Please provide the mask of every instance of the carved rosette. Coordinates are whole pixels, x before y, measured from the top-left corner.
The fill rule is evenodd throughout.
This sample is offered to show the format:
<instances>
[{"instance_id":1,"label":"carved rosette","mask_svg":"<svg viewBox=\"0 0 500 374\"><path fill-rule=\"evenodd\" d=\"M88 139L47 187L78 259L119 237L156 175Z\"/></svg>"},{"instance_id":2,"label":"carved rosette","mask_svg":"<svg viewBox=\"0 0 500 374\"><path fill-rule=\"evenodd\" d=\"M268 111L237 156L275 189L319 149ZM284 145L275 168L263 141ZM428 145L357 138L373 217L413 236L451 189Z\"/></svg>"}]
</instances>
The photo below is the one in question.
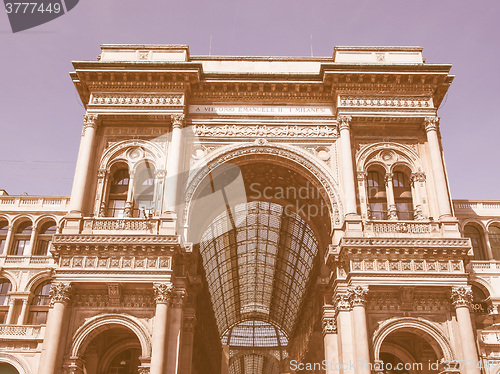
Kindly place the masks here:
<instances>
[{"instance_id":1,"label":"carved rosette","mask_svg":"<svg viewBox=\"0 0 500 374\"><path fill-rule=\"evenodd\" d=\"M344 294L338 294L334 297L333 302L334 307L336 311L336 312L343 311L350 311L352 308L351 302L349 296L350 295L346 293Z\"/></svg>"},{"instance_id":2,"label":"carved rosette","mask_svg":"<svg viewBox=\"0 0 500 374\"><path fill-rule=\"evenodd\" d=\"M172 292L172 296L170 302L171 307L176 308L180 308L184 305L187 294L185 290L176 290Z\"/></svg>"},{"instance_id":3,"label":"carved rosette","mask_svg":"<svg viewBox=\"0 0 500 374\"><path fill-rule=\"evenodd\" d=\"M183 114L172 114L171 117L172 127L175 128L182 128L184 124L185 115Z\"/></svg>"},{"instance_id":4,"label":"carved rosette","mask_svg":"<svg viewBox=\"0 0 500 374\"><path fill-rule=\"evenodd\" d=\"M172 297L173 287L170 283L154 283L153 286L154 295L154 299L157 304L161 303L166 304L170 303L171 297Z\"/></svg>"},{"instance_id":5,"label":"carved rosette","mask_svg":"<svg viewBox=\"0 0 500 374\"><path fill-rule=\"evenodd\" d=\"M351 286L348 288L348 292L347 292L350 300L353 307L358 306L365 306L366 302L367 302L368 286L363 286L357 285L359 286Z\"/></svg>"},{"instance_id":6,"label":"carved rosette","mask_svg":"<svg viewBox=\"0 0 500 374\"><path fill-rule=\"evenodd\" d=\"M452 287L451 295L452 303L455 308L464 307L471 308L472 300L472 291L470 286L462 286L458 287Z\"/></svg>"},{"instance_id":7,"label":"carved rosette","mask_svg":"<svg viewBox=\"0 0 500 374\"><path fill-rule=\"evenodd\" d=\"M194 330L196 323L196 317L193 315L189 315L184 317L183 327L185 332L194 332Z\"/></svg>"},{"instance_id":8,"label":"carved rosette","mask_svg":"<svg viewBox=\"0 0 500 374\"><path fill-rule=\"evenodd\" d=\"M58 282L52 284L49 292L50 302L51 307L56 303L61 303L66 304L70 302L73 291L73 283L68 283Z\"/></svg>"},{"instance_id":9,"label":"carved rosette","mask_svg":"<svg viewBox=\"0 0 500 374\"><path fill-rule=\"evenodd\" d=\"M339 127L339 131L345 130L349 130L350 126L350 121L352 120L352 116L344 115L342 115L337 118L337 119Z\"/></svg>"},{"instance_id":10,"label":"carved rosette","mask_svg":"<svg viewBox=\"0 0 500 374\"><path fill-rule=\"evenodd\" d=\"M439 127L439 117L435 116L431 117L425 117L424 120L424 127L426 132L435 131L437 131Z\"/></svg>"}]
</instances>

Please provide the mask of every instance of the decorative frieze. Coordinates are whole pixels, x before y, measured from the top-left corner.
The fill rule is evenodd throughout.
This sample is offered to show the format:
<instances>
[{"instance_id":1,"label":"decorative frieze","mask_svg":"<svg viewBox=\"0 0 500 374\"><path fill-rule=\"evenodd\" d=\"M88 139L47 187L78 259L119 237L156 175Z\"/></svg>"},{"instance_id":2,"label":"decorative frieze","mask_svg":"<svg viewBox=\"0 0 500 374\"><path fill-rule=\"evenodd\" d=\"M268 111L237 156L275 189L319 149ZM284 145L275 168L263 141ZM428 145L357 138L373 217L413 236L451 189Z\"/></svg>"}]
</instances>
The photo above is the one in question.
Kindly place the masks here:
<instances>
[{"instance_id":1,"label":"decorative frieze","mask_svg":"<svg viewBox=\"0 0 500 374\"><path fill-rule=\"evenodd\" d=\"M460 260L445 260L421 259L412 260L408 259L354 259L349 261L349 270L357 272L408 272L425 273L432 272L449 273L456 272L461 273L465 271L464 263Z\"/></svg>"},{"instance_id":2,"label":"decorative frieze","mask_svg":"<svg viewBox=\"0 0 500 374\"><path fill-rule=\"evenodd\" d=\"M184 94L157 94L141 93L137 94L133 93L92 93L89 101L89 105L94 106L123 106L144 107L142 106L151 107L159 107L180 106L184 104Z\"/></svg>"},{"instance_id":3,"label":"decorative frieze","mask_svg":"<svg viewBox=\"0 0 500 374\"><path fill-rule=\"evenodd\" d=\"M69 303L71 299L73 292L73 284L71 283L56 282L52 284L49 292L50 300L50 305L54 305L56 303Z\"/></svg>"},{"instance_id":4,"label":"decorative frieze","mask_svg":"<svg viewBox=\"0 0 500 374\"><path fill-rule=\"evenodd\" d=\"M347 96L339 96L338 105L339 107L362 108L387 109L429 109L433 108L433 101L431 97L407 96L386 97L376 96L365 97Z\"/></svg>"},{"instance_id":5,"label":"decorative frieze","mask_svg":"<svg viewBox=\"0 0 500 374\"><path fill-rule=\"evenodd\" d=\"M105 231L114 231L118 230L133 231L151 231L157 228L158 220L148 219L128 219L104 218L98 217L100 218L88 218L84 219L84 229L88 230Z\"/></svg>"},{"instance_id":6,"label":"decorative frieze","mask_svg":"<svg viewBox=\"0 0 500 374\"><path fill-rule=\"evenodd\" d=\"M308 138L312 137L319 138L334 138L338 137L338 130L336 125L315 125L311 126L285 125L193 125L195 135L202 137L247 137L292 138Z\"/></svg>"},{"instance_id":7,"label":"decorative frieze","mask_svg":"<svg viewBox=\"0 0 500 374\"><path fill-rule=\"evenodd\" d=\"M151 270L172 270L172 260L171 256L149 256L139 255L137 256L121 254L108 254L104 253L99 256L92 256L64 255L59 257L59 265L61 269L71 269L75 270L82 269L91 270L89 269L106 270L118 269Z\"/></svg>"}]
</instances>

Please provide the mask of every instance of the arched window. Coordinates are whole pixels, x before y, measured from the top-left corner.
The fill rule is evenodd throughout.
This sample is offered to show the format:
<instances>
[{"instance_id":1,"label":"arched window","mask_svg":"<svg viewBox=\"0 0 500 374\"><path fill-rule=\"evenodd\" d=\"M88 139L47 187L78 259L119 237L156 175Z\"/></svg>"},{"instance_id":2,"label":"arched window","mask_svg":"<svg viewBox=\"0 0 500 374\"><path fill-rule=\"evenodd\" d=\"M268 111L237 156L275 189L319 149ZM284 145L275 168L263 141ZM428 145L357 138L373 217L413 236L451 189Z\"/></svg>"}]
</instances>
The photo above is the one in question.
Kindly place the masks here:
<instances>
[{"instance_id":1,"label":"arched window","mask_svg":"<svg viewBox=\"0 0 500 374\"><path fill-rule=\"evenodd\" d=\"M486 260L487 258L484 247L483 242L482 234L479 229L474 226L470 224L467 224L464 229L464 236L471 239L474 255L474 260Z\"/></svg>"},{"instance_id":2,"label":"arched window","mask_svg":"<svg viewBox=\"0 0 500 374\"><path fill-rule=\"evenodd\" d=\"M124 167L120 167L113 173L110 181L109 196L108 207L108 211L107 216L114 217L124 217L125 206L129 187L129 182L130 180L128 168Z\"/></svg>"},{"instance_id":3,"label":"arched window","mask_svg":"<svg viewBox=\"0 0 500 374\"><path fill-rule=\"evenodd\" d=\"M45 324L49 308L50 298L49 294L51 285L50 281L46 281L39 284L36 288L34 292L34 296L31 303L29 315L28 324L35 325Z\"/></svg>"},{"instance_id":4,"label":"arched window","mask_svg":"<svg viewBox=\"0 0 500 374\"><path fill-rule=\"evenodd\" d=\"M393 186L394 196L397 214L399 220L413 220L413 210L412 193L409 179L408 174L402 171L395 171L393 174Z\"/></svg>"},{"instance_id":5,"label":"arched window","mask_svg":"<svg viewBox=\"0 0 500 374\"><path fill-rule=\"evenodd\" d=\"M0 323L3 324L6 322L6 317L8 312L9 306L9 293L12 287L11 283L6 279L4 278L0 278Z\"/></svg>"},{"instance_id":6,"label":"arched window","mask_svg":"<svg viewBox=\"0 0 500 374\"><path fill-rule=\"evenodd\" d=\"M36 243L36 251L32 254L39 256L47 256L49 253L49 249L53 236L56 232L56 225L54 221L49 221L44 223L41 227Z\"/></svg>"},{"instance_id":7,"label":"arched window","mask_svg":"<svg viewBox=\"0 0 500 374\"><path fill-rule=\"evenodd\" d=\"M32 224L30 221L26 221L19 224L15 232L14 241L10 255L22 256L25 252L26 248L30 245L30 241L33 228L32 229Z\"/></svg>"},{"instance_id":8,"label":"arched window","mask_svg":"<svg viewBox=\"0 0 500 374\"><path fill-rule=\"evenodd\" d=\"M6 221L0 221L0 255L4 253L5 249L7 236L8 232L8 222Z\"/></svg>"},{"instance_id":9,"label":"arched window","mask_svg":"<svg viewBox=\"0 0 500 374\"><path fill-rule=\"evenodd\" d=\"M496 260L500 260L500 228L494 225L490 225L488 230L491 249L493 254L493 258Z\"/></svg>"},{"instance_id":10,"label":"arched window","mask_svg":"<svg viewBox=\"0 0 500 374\"><path fill-rule=\"evenodd\" d=\"M154 191L155 185L154 168L149 162L145 162L138 168L134 184L134 200L135 204L134 209L134 217L139 217L150 214L154 208Z\"/></svg>"},{"instance_id":11,"label":"arched window","mask_svg":"<svg viewBox=\"0 0 500 374\"><path fill-rule=\"evenodd\" d=\"M384 178L384 174L379 170L373 169L368 172L367 178L368 194L368 198L370 211L370 215L372 219L383 220L387 220L387 204L385 182Z\"/></svg>"}]
</instances>

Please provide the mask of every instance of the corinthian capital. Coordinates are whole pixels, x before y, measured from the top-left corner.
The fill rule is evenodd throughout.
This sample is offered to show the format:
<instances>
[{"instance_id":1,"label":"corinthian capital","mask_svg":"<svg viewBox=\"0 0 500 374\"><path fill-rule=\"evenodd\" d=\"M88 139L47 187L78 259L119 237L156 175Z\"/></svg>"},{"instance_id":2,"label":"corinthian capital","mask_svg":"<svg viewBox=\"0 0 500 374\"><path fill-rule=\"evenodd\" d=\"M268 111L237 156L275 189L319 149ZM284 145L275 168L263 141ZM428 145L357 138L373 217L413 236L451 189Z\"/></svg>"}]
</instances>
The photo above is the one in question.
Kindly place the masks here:
<instances>
[{"instance_id":1,"label":"corinthian capital","mask_svg":"<svg viewBox=\"0 0 500 374\"><path fill-rule=\"evenodd\" d=\"M154 295L154 299L157 304L160 303L166 304L169 303L172 295L173 286L169 283L154 283L153 286Z\"/></svg>"},{"instance_id":2,"label":"corinthian capital","mask_svg":"<svg viewBox=\"0 0 500 374\"><path fill-rule=\"evenodd\" d=\"M73 283L68 283L58 282L52 284L49 292L50 302L51 307L56 303L65 303L63 304L69 303L73 292Z\"/></svg>"},{"instance_id":3,"label":"corinthian capital","mask_svg":"<svg viewBox=\"0 0 500 374\"><path fill-rule=\"evenodd\" d=\"M171 301L171 306L175 308L179 308L183 307L187 293L186 291L181 289L182 290L177 290L173 291Z\"/></svg>"},{"instance_id":4,"label":"corinthian capital","mask_svg":"<svg viewBox=\"0 0 500 374\"><path fill-rule=\"evenodd\" d=\"M86 129L87 127L91 127L96 128L98 124L98 115L96 114L85 114L84 117L84 121L83 128Z\"/></svg>"},{"instance_id":5,"label":"corinthian capital","mask_svg":"<svg viewBox=\"0 0 500 374\"><path fill-rule=\"evenodd\" d=\"M352 117L348 115L341 115L340 117L339 115L337 119L339 127L339 131L341 131L345 129L349 130L350 124L351 119L352 121Z\"/></svg>"},{"instance_id":6,"label":"corinthian capital","mask_svg":"<svg viewBox=\"0 0 500 374\"><path fill-rule=\"evenodd\" d=\"M431 116L433 117L425 117L424 120L424 125L426 132L435 131L437 131L439 126L439 117L435 116Z\"/></svg>"},{"instance_id":7,"label":"corinthian capital","mask_svg":"<svg viewBox=\"0 0 500 374\"><path fill-rule=\"evenodd\" d=\"M182 128L184 124L185 115L183 114L172 114L171 117L172 127L175 128Z\"/></svg>"},{"instance_id":8,"label":"corinthian capital","mask_svg":"<svg viewBox=\"0 0 500 374\"><path fill-rule=\"evenodd\" d=\"M333 300L333 304L336 311L350 311L352 308L351 302L348 293L344 293L342 294L338 294L334 296Z\"/></svg>"},{"instance_id":9,"label":"corinthian capital","mask_svg":"<svg viewBox=\"0 0 500 374\"><path fill-rule=\"evenodd\" d=\"M456 308L462 307L466 307L470 308L471 307L472 299L472 294L471 287L469 286L461 286L459 287L452 287L451 297L453 306Z\"/></svg>"},{"instance_id":10,"label":"corinthian capital","mask_svg":"<svg viewBox=\"0 0 500 374\"><path fill-rule=\"evenodd\" d=\"M363 306L366 304L368 291L368 287L367 286L363 286L357 285L359 286L351 286L348 288L348 292L349 298L353 307L356 306Z\"/></svg>"}]
</instances>

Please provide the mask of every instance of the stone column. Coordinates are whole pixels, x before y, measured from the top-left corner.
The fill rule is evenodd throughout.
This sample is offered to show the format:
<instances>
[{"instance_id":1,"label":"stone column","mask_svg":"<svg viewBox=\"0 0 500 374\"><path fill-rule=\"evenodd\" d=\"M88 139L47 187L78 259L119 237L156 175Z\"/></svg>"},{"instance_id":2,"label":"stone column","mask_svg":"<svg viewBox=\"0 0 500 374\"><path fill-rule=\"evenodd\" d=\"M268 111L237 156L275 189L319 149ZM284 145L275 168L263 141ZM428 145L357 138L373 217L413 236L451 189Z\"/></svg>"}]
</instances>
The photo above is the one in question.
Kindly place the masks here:
<instances>
[{"instance_id":1,"label":"stone column","mask_svg":"<svg viewBox=\"0 0 500 374\"><path fill-rule=\"evenodd\" d=\"M351 302L353 319L355 342L356 374L371 374L369 363L370 363L370 357L368 333L366 318L366 312L365 307L367 299L368 287L366 286L351 286L348 290L348 294Z\"/></svg>"},{"instance_id":2,"label":"stone column","mask_svg":"<svg viewBox=\"0 0 500 374\"><path fill-rule=\"evenodd\" d=\"M326 374L338 374L338 370L335 370L335 365L340 363L340 359L338 343L337 327L337 323L334 309L330 307L323 307L322 325L322 329L324 342L324 349L325 359L327 363L327 367Z\"/></svg>"},{"instance_id":3,"label":"stone column","mask_svg":"<svg viewBox=\"0 0 500 374\"><path fill-rule=\"evenodd\" d=\"M179 182L179 177L182 155L182 130L184 123L184 114L176 114L171 116L172 128L172 135L167 157L167 169L166 171L167 175L165 193L166 210L174 211L177 204L177 194Z\"/></svg>"},{"instance_id":4,"label":"stone column","mask_svg":"<svg viewBox=\"0 0 500 374\"><path fill-rule=\"evenodd\" d=\"M60 373L61 370L59 362L64 349L63 328L65 320L66 309L67 309L73 289L72 283L61 283L53 283L50 290L50 302L51 308L48 314L43 345L41 355L38 374L53 374Z\"/></svg>"},{"instance_id":5,"label":"stone column","mask_svg":"<svg viewBox=\"0 0 500 374\"><path fill-rule=\"evenodd\" d=\"M338 341L340 360L339 360L345 369L346 370L340 370L340 374L355 374L357 370L351 369L350 363L354 363L354 345L352 329L351 312L352 309L348 294L343 293L341 294L337 294L334 298L334 305L336 309L337 317Z\"/></svg>"},{"instance_id":6,"label":"stone column","mask_svg":"<svg viewBox=\"0 0 500 374\"><path fill-rule=\"evenodd\" d=\"M488 258L488 260L495 260L494 257L494 255L491 246L488 229L487 229L483 231L483 237L485 244L486 251L486 255Z\"/></svg>"},{"instance_id":7,"label":"stone column","mask_svg":"<svg viewBox=\"0 0 500 374\"><path fill-rule=\"evenodd\" d=\"M32 231L30 237L30 243L26 248L25 246L25 250L23 253L24 256L31 256L34 252L36 243L35 243L37 227L38 226L34 225L32 227Z\"/></svg>"},{"instance_id":8,"label":"stone column","mask_svg":"<svg viewBox=\"0 0 500 374\"><path fill-rule=\"evenodd\" d=\"M398 220L397 211L394 194L393 185L393 174L388 172L385 176L386 191L387 199L388 219L391 220Z\"/></svg>"},{"instance_id":9,"label":"stone column","mask_svg":"<svg viewBox=\"0 0 500 374\"><path fill-rule=\"evenodd\" d=\"M27 311L30 299L29 297L27 298L22 300L22 307L18 320L18 324L20 325L24 325L25 323Z\"/></svg>"},{"instance_id":10,"label":"stone column","mask_svg":"<svg viewBox=\"0 0 500 374\"><path fill-rule=\"evenodd\" d=\"M460 333L461 342L463 353L462 359L466 362L461 367L462 372L466 374L482 374L478 364L479 362L479 357L477 351L476 341L470 314L472 295L471 286L461 286L459 287L453 287L451 295L453 306L455 307L456 315Z\"/></svg>"},{"instance_id":11,"label":"stone column","mask_svg":"<svg viewBox=\"0 0 500 374\"><path fill-rule=\"evenodd\" d=\"M178 374L180 367L180 351L182 335L183 311L184 300L186 296L186 290L176 290L172 292L171 307L169 313L169 323L167 355L167 374Z\"/></svg>"},{"instance_id":12,"label":"stone column","mask_svg":"<svg viewBox=\"0 0 500 374\"><path fill-rule=\"evenodd\" d=\"M412 189L412 198L414 210L414 220L420 220L424 219L422 205L423 205L419 183L424 182L425 180L425 174L421 172L415 172L417 173L412 173L410 177L410 181Z\"/></svg>"},{"instance_id":13,"label":"stone column","mask_svg":"<svg viewBox=\"0 0 500 374\"><path fill-rule=\"evenodd\" d=\"M191 374L192 370L193 342L194 342L194 331L196 323L196 318L194 314L184 315L183 329L182 336L181 361L181 374Z\"/></svg>"},{"instance_id":14,"label":"stone column","mask_svg":"<svg viewBox=\"0 0 500 374\"><path fill-rule=\"evenodd\" d=\"M350 132L350 122L352 118L351 116L339 116L338 120L340 135L340 143L342 158L342 168L343 184L345 200L345 215L357 215L355 185L351 143Z\"/></svg>"},{"instance_id":15,"label":"stone column","mask_svg":"<svg viewBox=\"0 0 500 374\"><path fill-rule=\"evenodd\" d=\"M124 213L124 217L132 217L133 213L134 201L133 202L134 194L135 172L136 171L134 171L130 173L129 178L129 182L126 201L125 206Z\"/></svg>"},{"instance_id":16,"label":"stone column","mask_svg":"<svg viewBox=\"0 0 500 374\"><path fill-rule=\"evenodd\" d=\"M153 285L155 297L156 306L153 331L152 341L151 374L164 374L166 369L166 354L168 326L168 309L173 287L170 283L157 283Z\"/></svg>"},{"instance_id":17,"label":"stone column","mask_svg":"<svg viewBox=\"0 0 500 374\"><path fill-rule=\"evenodd\" d=\"M424 119L425 125L425 130L427 134L427 139L428 143L433 174L439 210L439 217L452 217L452 212L450 198L448 191L444 166L438 134L438 127L439 120L437 116L433 117L427 117Z\"/></svg>"},{"instance_id":18,"label":"stone column","mask_svg":"<svg viewBox=\"0 0 500 374\"><path fill-rule=\"evenodd\" d=\"M9 224L4 246L4 251L2 254L2 255L6 255L10 253L11 253L11 249L12 243L11 245L13 234L13 226Z\"/></svg>"},{"instance_id":19,"label":"stone column","mask_svg":"<svg viewBox=\"0 0 500 374\"><path fill-rule=\"evenodd\" d=\"M107 192L109 184L109 171L106 169L98 169L98 182L97 193L94 210L94 215L97 217L104 217L106 214L107 203L108 197L108 192Z\"/></svg>"},{"instance_id":20,"label":"stone column","mask_svg":"<svg viewBox=\"0 0 500 374\"><path fill-rule=\"evenodd\" d=\"M98 120L97 114L86 114L84 117L84 122L79 152L75 171L75 175L71 195L70 205L69 207L70 213L80 213L82 212L86 188L88 179L90 164L93 152L93 146Z\"/></svg>"},{"instance_id":21,"label":"stone column","mask_svg":"<svg viewBox=\"0 0 500 374\"><path fill-rule=\"evenodd\" d=\"M9 298L9 306L6 317L5 324L13 324L15 305L16 299L14 299L11 295Z\"/></svg>"},{"instance_id":22,"label":"stone column","mask_svg":"<svg viewBox=\"0 0 500 374\"><path fill-rule=\"evenodd\" d=\"M369 201L369 196L367 188L367 171L358 171L357 174L358 188L361 213L363 219L370 219L371 215Z\"/></svg>"}]
</instances>

